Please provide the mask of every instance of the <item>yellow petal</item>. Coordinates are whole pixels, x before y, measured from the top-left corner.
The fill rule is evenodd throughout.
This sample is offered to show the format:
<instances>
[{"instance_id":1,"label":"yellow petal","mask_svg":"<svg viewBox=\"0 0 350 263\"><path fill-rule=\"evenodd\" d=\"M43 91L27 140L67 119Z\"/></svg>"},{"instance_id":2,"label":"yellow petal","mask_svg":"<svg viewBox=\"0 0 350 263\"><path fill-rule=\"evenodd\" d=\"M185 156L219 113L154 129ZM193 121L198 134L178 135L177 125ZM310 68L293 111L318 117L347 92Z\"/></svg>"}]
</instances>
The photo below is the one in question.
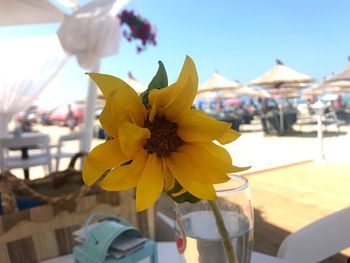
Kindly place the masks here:
<instances>
[{"instance_id":1,"label":"yellow petal","mask_svg":"<svg viewBox=\"0 0 350 263\"><path fill-rule=\"evenodd\" d=\"M198 76L195 65L192 59L188 56L186 56L184 64L181 71L178 79L176 83L180 85L181 86L185 86L185 85L187 82L188 78L191 78L195 89L194 91L196 96L196 94L198 89ZM181 93L181 89L177 92Z\"/></svg>"},{"instance_id":2,"label":"yellow petal","mask_svg":"<svg viewBox=\"0 0 350 263\"><path fill-rule=\"evenodd\" d=\"M163 161L154 154L150 154L147 161L139 180L137 184L136 197L136 210L141 211L150 207L154 204L160 195L163 190L164 186L163 165Z\"/></svg>"},{"instance_id":3,"label":"yellow petal","mask_svg":"<svg viewBox=\"0 0 350 263\"><path fill-rule=\"evenodd\" d=\"M209 182L213 184L222 183L227 181L230 179L227 175L228 171L229 173L233 167L233 166L228 163L225 163L217 158L213 158L209 152L203 147L201 143L195 143L191 144L187 144L184 146L180 147L178 151L182 153L186 153L188 157L187 160L192 163L192 166L195 167L204 182Z\"/></svg>"},{"instance_id":4,"label":"yellow petal","mask_svg":"<svg viewBox=\"0 0 350 263\"><path fill-rule=\"evenodd\" d=\"M172 160L172 165L176 164L183 167L184 170L188 170L192 169L193 171L190 179L201 183L208 183L208 178L204 175L198 172L197 168L192 161L193 161L192 151L185 150L182 148L177 152L172 152L170 156L170 160ZM171 170L169 166L170 171L173 175L174 176L175 176ZM205 164L201 163L202 167L204 165L205 167ZM179 163L181 159L183 163Z\"/></svg>"},{"instance_id":5,"label":"yellow petal","mask_svg":"<svg viewBox=\"0 0 350 263\"><path fill-rule=\"evenodd\" d=\"M110 75L98 73L88 73L88 74L98 86L102 93L106 98L113 92L117 90L127 90L131 89L136 96L138 97L137 93L125 82L122 80L116 77Z\"/></svg>"},{"instance_id":6,"label":"yellow petal","mask_svg":"<svg viewBox=\"0 0 350 263\"><path fill-rule=\"evenodd\" d=\"M100 187L104 189L104 190L113 191L127 190L136 187L138 181L146 163L147 157L147 153L144 151L140 151L133 160L131 164L127 165L120 166L114 169L107 175L105 177L100 184Z\"/></svg>"},{"instance_id":7,"label":"yellow petal","mask_svg":"<svg viewBox=\"0 0 350 263\"><path fill-rule=\"evenodd\" d=\"M135 125L130 123L124 122L119 125L118 132L118 137L120 141L121 149L123 153L132 159L135 155L138 152L143 149L143 146L148 138L151 136L150 131L146 128L141 128Z\"/></svg>"},{"instance_id":8,"label":"yellow petal","mask_svg":"<svg viewBox=\"0 0 350 263\"><path fill-rule=\"evenodd\" d=\"M248 169L250 167L239 167L232 165L231 157L227 151L223 148L213 143L192 143L186 145L179 148L179 152L186 152L190 156L190 160L197 169L202 176L207 178L211 182L216 184L226 182L229 178L226 174L231 173L240 172Z\"/></svg>"},{"instance_id":9,"label":"yellow petal","mask_svg":"<svg viewBox=\"0 0 350 263\"><path fill-rule=\"evenodd\" d=\"M150 93L148 99L149 97L149 102L151 106L149 116L149 120L152 121L153 121L156 115L162 116L164 115L162 110L164 106L163 104L165 99L170 97L172 93L169 87L161 89L153 89Z\"/></svg>"},{"instance_id":10,"label":"yellow petal","mask_svg":"<svg viewBox=\"0 0 350 263\"><path fill-rule=\"evenodd\" d=\"M163 163L164 175L165 181L165 185L164 187L165 191L168 191L174 188L175 184L175 179L174 177L170 172L168 168L164 163L164 160Z\"/></svg>"},{"instance_id":11,"label":"yellow petal","mask_svg":"<svg viewBox=\"0 0 350 263\"><path fill-rule=\"evenodd\" d=\"M211 158L220 160L222 162L221 166L225 169L227 173L232 173L244 171L250 168L250 166L246 167L240 167L232 165L232 160L230 154L222 147L213 143L202 143L202 145L207 151L211 156Z\"/></svg>"},{"instance_id":12,"label":"yellow petal","mask_svg":"<svg viewBox=\"0 0 350 263\"><path fill-rule=\"evenodd\" d=\"M151 122L156 114L161 115L165 115L169 121L175 122L186 112L190 109L192 105L198 89L198 77L194 63L191 58L187 56L186 58L178 79L174 84L166 88L159 90L152 90L149 95L149 99L151 107L150 116Z\"/></svg>"},{"instance_id":13,"label":"yellow petal","mask_svg":"<svg viewBox=\"0 0 350 263\"><path fill-rule=\"evenodd\" d=\"M145 108L138 97L135 91L133 91L129 86L119 89L119 86L114 92L110 93L107 98L105 106L99 118L102 126L108 134L117 139L118 133L118 126L123 122L129 122L137 125L138 126L143 127L145 118L147 113Z\"/></svg>"},{"instance_id":14,"label":"yellow petal","mask_svg":"<svg viewBox=\"0 0 350 263\"><path fill-rule=\"evenodd\" d=\"M210 142L214 140L223 136L227 132L231 129L231 124L226 122L219 121L212 117L211 117L200 111L195 109L191 109L184 115L183 115L181 119L177 122L178 126L177 134L186 142Z\"/></svg>"},{"instance_id":15,"label":"yellow petal","mask_svg":"<svg viewBox=\"0 0 350 263\"><path fill-rule=\"evenodd\" d=\"M82 173L84 182L89 186L95 183L102 175L105 171L114 167L118 166L123 163L124 163L130 159L121 152L119 140L115 139L114 140L110 140L101 144L97 146L89 153L84 162Z\"/></svg>"},{"instance_id":16,"label":"yellow petal","mask_svg":"<svg viewBox=\"0 0 350 263\"><path fill-rule=\"evenodd\" d=\"M174 94L173 85L170 86L162 89L154 89L150 92L149 97L150 107L151 105L149 116L149 121L153 121L156 115L160 116L164 116L165 114L166 107L165 107L174 96Z\"/></svg>"},{"instance_id":17,"label":"yellow petal","mask_svg":"<svg viewBox=\"0 0 350 263\"><path fill-rule=\"evenodd\" d=\"M205 150L207 152L211 155L212 158L215 158L227 163L232 163L232 159L228 151L224 148L212 142L208 142L210 143L202 143L201 145Z\"/></svg>"},{"instance_id":18,"label":"yellow petal","mask_svg":"<svg viewBox=\"0 0 350 263\"><path fill-rule=\"evenodd\" d=\"M199 182L193 178L199 179L200 177L197 170L194 166L187 162L188 160L186 155L174 152L169 157L164 160L166 160L166 164L172 174L176 179L182 186L184 188L189 192L198 198L206 200L216 200L216 194L213 185L209 182Z\"/></svg>"},{"instance_id":19,"label":"yellow petal","mask_svg":"<svg viewBox=\"0 0 350 263\"><path fill-rule=\"evenodd\" d=\"M239 133L236 131L232 129L227 130L221 137L217 138L217 140L222 144L227 144L231 142L232 142L240 137L240 133Z\"/></svg>"},{"instance_id":20,"label":"yellow petal","mask_svg":"<svg viewBox=\"0 0 350 263\"><path fill-rule=\"evenodd\" d=\"M178 89L178 93L173 101L169 104L164 107L164 114L169 121L173 122L177 122L184 114L190 110L193 104L193 102L197 92L197 83L195 87L191 78L189 78L187 82L182 86L180 87L182 88L175 88L181 84L175 83L171 88L175 90Z\"/></svg>"}]
</instances>

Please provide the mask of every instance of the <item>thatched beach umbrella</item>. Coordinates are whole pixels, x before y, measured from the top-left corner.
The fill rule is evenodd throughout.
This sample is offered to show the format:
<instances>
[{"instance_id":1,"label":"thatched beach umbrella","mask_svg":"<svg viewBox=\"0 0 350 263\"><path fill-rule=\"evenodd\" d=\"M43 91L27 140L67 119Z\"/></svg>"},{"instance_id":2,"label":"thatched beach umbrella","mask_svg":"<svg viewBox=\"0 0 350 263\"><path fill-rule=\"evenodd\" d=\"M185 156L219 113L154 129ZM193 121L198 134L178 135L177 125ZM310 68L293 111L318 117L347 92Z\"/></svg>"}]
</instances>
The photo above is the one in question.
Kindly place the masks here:
<instances>
[{"instance_id":1,"label":"thatched beach umbrella","mask_svg":"<svg viewBox=\"0 0 350 263\"><path fill-rule=\"evenodd\" d=\"M314 80L313 79L313 78L305 74L299 72L291 68L284 65L280 60L276 60L276 64L273 68L254 80L250 81L249 85L254 85L270 87L275 87L282 84L291 83L308 83Z\"/></svg>"},{"instance_id":2,"label":"thatched beach umbrella","mask_svg":"<svg viewBox=\"0 0 350 263\"><path fill-rule=\"evenodd\" d=\"M338 74L335 75L331 77L324 82L329 83L337 81L350 81L350 55L348 58L348 66L343 71Z\"/></svg>"},{"instance_id":3,"label":"thatched beach umbrella","mask_svg":"<svg viewBox=\"0 0 350 263\"><path fill-rule=\"evenodd\" d=\"M262 88L242 85L239 81L234 82L240 85L238 88L231 88L233 87L217 89L207 91L205 90L197 94L196 98L203 99L221 99L236 98L246 96L246 97L257 98L270 98L271 94Z\"/></svg>"},{"instance_id":4,"label":"thatched beach umbrella","mask_svg":"<svg viewBox=\"0 0 350 263\"><path fill-rule=\"evenodd\" d=\"M308 96L313 96L320 95L324 92L319 88L321 86L319 85L315 84L302 90L303 95Z\"/></svg>"},{"instance_id":5,"label":"thatched beach umbrella","mask_svg":"<svg viewBox=\"0 0 350 263\"><path fill-rule=\"evenodd\" d=\"M296 83L292 85L290 84L284 84L279 87L280 88L273 89L269 89L269 93L274 96L276 96L284 100L292 98L296 98L300 97L301 88L304 87L305 87L306 84L302 83Z\"/></svg>"},{"instance_id":6,"label":"thatched beach umbrella","mask_svg":"<svg viewBox=\"0 0 350 263\"><path fill-rule=\"evenodd\" d=\"M253 98L270 98L271 96L271 94L265 90L266 89L250 86L243 86L238 89L237 88L237 93L241 95L241 96L245 96Z\"/></svg>"},{"instance_id":7,"label":"thatched beach umbrella","mask_svg":"<svg viewBox=\"0 0 350 263\"><path fill-rule=\"evenodd\" d=\"M255 85L262 86L268 90L273 90L283 96L283 94L288 94L289 90L292 89L299 90L305 87L306 84L312 82L313 78L310 76L299 72L291 68L284 65L280 60L276 60L276 64L273 68L254 80L250 81L249 85ZM281 133L283 130L283 104L280 113L280 125ZM294 90L291 94L295 94ZM286 88L288 92L285 92Z\"/></svg>"},{"instance_id":8,"label":"thatched beach umbrella","mask_svg":"<svg viewBox=\"0 0 350 263\"><path fill-rule=\"evenodd\" d=\"M242 86L239 82L229 80L224 77L217 72L214 72L212 76L200 86L199 85L198 93L209 91L215 91L231 89L236 89Z\"/></svg>"},{"instance_id":9,"label":"thatched beach umbrella","mask_svg":"<svg viewBox=\"0 0 350 263\"><path fill-rule=\"evenodd\" d=\"M350 92L350 55L348 58L348 65L343 71L338 74L332 76L325 80L316 88L315 89L318 93L319 94L329 93L340 94L340 95L345 94Z\"/></svg>"},{"instance_id":10,"label":"thatched beach umbrella","mask_svg":"<svg viewBox=\"0 0 350 263\"><path fill-rule=\"evenodd\" d=\"M129 70L128 74L128 78L124 80L130 86L139 94L140 94L146 90L147 88L148 87L144 84L138 81Z\"/></svg>"},{"instance_id":11,"label":"thatched beach umbrella","mask_svg":"<svg viewBox=\"0 0 350 263\"><path fill-rule=\"evenodd\" d=\"M306 90L306 92L310 92L308 91L314 92L314 94L318 94L318 95L326 93L328 93L341 94L339 95L345 94L350 92L350 80L348 81L344 80L340 80L338 81L334 81L330 82L326 81L315 87L311 90Z\"/></svg>"},{"instance_id":12,"label":"thatched beach umbrella","mask_svg":"<svg viewBox=\"0 0 350 263\"><path fill-rule=\"evenodd\" d=\"M280 60L276 60L276 65L270 70L265 73L261 76L251 81L250 81L249 85L255 85L262 86L266 89L271 93L275 94L279 94L283 97L288 98L288 94L294 94L305 87L309 83L313 81L312 77L305 74L299 72L291 68L284 65Z\"/></svg>"},{"instance_id":13,"label":"thatched beach umbrella","mask_svg":"<svg viewBox=\"0 0 350 263\"><path fill-rule=\"evenodd\" d=\"M196 99L217 99L218 97L218 92L214 91L203 91L205 92L198 93L196 97Z\"/></svg>"}]
</instances>

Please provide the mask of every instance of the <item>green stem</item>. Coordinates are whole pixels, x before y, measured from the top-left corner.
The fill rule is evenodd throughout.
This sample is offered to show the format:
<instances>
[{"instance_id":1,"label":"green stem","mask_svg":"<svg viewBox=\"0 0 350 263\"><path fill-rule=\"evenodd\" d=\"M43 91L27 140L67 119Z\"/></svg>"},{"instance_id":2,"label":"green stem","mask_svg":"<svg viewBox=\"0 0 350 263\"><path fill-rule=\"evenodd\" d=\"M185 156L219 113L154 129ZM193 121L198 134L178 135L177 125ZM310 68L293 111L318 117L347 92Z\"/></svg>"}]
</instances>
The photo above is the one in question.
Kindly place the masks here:
<instances>
[{"instance_id":1,"label":"green stem","mask_svg":"<svg viewBox=\"0 0 350 263\"><path fill-rule=\"evenodd\" d=\"M216 224L218 228L219 233L222 239L227 259L229 263L238 263L236 258L234 249L230 240L228 232L226 228L219 208L216 201L214 200L208 200L208 202L212 210L216 220Z\"/></svg>"}]
</instances>

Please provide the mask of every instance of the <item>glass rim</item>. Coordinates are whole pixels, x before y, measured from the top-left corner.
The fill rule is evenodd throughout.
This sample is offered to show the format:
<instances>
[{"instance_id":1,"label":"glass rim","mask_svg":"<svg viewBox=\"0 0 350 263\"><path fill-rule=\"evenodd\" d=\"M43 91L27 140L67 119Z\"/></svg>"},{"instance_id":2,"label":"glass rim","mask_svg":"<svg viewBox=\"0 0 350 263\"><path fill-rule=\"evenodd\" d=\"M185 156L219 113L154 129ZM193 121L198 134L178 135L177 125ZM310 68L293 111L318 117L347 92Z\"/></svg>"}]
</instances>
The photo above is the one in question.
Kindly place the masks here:
<instances>
[{"instance_id":1,"label":"glass rim","mask_svg":"<svg viewBox=\"0 0 350 263\"><path fill-rule=\"evenodd\" d=\"M228 174L228 175L230 178L230 180L226 182L226 183L233 179L236 179L236 181L240 181L241 183L242 184L236 187L229 186L225 187L227 188L223 187L220 189L215 189L216 193L222 194L226 194L236 192L240 192L244 190L248 189L249 185L249 181L244 176L233 174ZM223 184L218 184L218 186L221 185L225 185L225 183L221 183Z\"/></svg>"}]
</instances>

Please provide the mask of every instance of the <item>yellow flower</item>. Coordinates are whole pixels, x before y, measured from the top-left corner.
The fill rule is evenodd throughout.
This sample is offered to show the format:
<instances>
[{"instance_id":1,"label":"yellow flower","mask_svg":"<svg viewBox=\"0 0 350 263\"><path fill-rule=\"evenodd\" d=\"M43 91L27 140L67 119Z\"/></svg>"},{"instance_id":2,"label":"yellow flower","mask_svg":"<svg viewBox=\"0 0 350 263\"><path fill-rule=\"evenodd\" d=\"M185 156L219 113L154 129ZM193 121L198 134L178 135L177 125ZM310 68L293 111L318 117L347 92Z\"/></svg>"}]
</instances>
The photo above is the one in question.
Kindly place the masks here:
<instances>
[{"instance_id":1,"label":"yellow flower","mask_svg":"<svg viewBox=\"0 0 350 263\"><path fill-rule=\"evenodd\" d=\"M183 187L183 191L187 191L197 198L207 200L216 200L216 195L213 184L226 182L229 178L226 173L241 171L247 169L233 166L231 158L227 151L212 141L216 140L222 144L231 142L239 137L238 133L231 129L231 124L219 121L191 107L197 92L198 84L198 78L195 66L191 58L187 57L178 79L175 83L162 89L153 89L149 94L149 107L145 107L137 93L123 81L113 76L95 73L89 74L99 87L106 98L106 104L100 116L101 125L113 139L100 144L91 151L84 162L83 173L84 182L90 186L96 183L100 178L99 187L109 191L127 190L136 187L136 210L140 211L150 207L158 198L162 191L170 191L174 186L176 181ZM131 164L125 165L126 161Z\"/></svg>"}]
</instances>

